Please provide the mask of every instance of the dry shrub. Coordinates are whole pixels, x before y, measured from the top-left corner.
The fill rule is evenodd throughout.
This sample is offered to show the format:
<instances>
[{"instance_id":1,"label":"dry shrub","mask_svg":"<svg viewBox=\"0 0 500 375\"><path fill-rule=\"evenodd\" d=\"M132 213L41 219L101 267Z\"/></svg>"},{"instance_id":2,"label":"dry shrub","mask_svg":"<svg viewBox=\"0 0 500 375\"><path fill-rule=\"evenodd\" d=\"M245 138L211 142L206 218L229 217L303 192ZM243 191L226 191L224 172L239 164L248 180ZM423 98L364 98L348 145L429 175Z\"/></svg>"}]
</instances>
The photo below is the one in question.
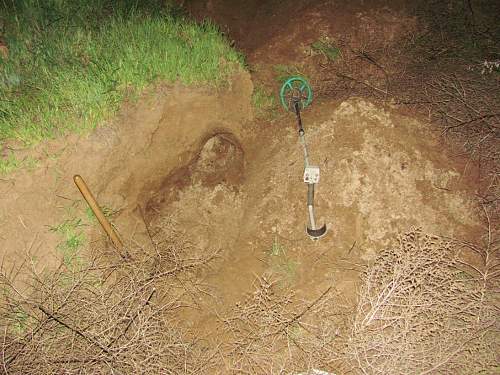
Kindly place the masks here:
<instances>
[{"instance_id":1,"label":"dry shrub","mask_svg":"<svg viewBox=\"0 0 500 375\"><path fill-rule=\"evenodd\" d=\"M339 366L343 340L341 333L345 327L346 315L349 309L347 303L342 303L342 297L330 287L313 300L299 300L292 290L283 287L282 283L271 276L257 278L254 292L245 300L235 306L231 313L221 319L225 326L226 343L223 347L226 360L224 365L229 372L234 373L257 374L314 373L315 369L330 370Z\"/></svg>"},{"instance_id":2,"label":"dry shrub","mask_svg":"<svg viewBox=\"0 0 500 375\"><path fill-rule=\"evenodd\" d=\"M348 345L347 356L364 374L425 374L429 373L454 374L492 373L498 364L497 360L499 324L494 300L497 290L484 282L484 278L466 272L457 252L458 244L438 237L426 235L417 229L400 237L398 246L381 252L373 265L367 268L362 277L363 283Z\"/></svg>"},{"instance_id":3,"label":"dry shrub","mask_svg":"<svg viewBox=\"0 0 500 375\"><path fill-rule=\"evenodd\" d=\"M482 76L479 72L468 71L453 73L436 73L414 72L412 79L407 82L405 87L400 87L400 98L396 101L400 104L410 105L427 114L430 120L442 126L442 135L451 136L454 141L461 144L465 155L478 162L483 178L487 178L491 181L498 177L500 158L499 148L500 122L500 101L499 82L494 73ZM498 188L496 192L498 196Z\"/></svg>"},{"instance_id":4,"label":"dry shrub","mask_svg":"<svg viewBox=\"0 0 500 375\"><path fill-rule=\"evenodd\" d=\"M414 12L419 22L419 28L413 33L409 34L404 44L395 47L401 57L400 68L390 77L391 95L395 103L407 106L428 117L438 128L454 148L475 162L479 173L479 178L485 183L480 194L486 196L488 200L497 200L500 193L498 185L500 158L499 150L500 120L500 78L496 64L500 50L497 42L500 32L496 15L500 9L499 3L488 1L433 0L421 2L416 2ZM466 167L463 173L469 172Z\"/></svg>"},{"instance_id":5,"label":"dry shrub","mask_svg":"<svg viewBox=\"0 0 500 375\"><path fill-rule=\"evenodd\" d=\"M493 372L498 363L496 357L500 327L497 317L498 289L498 245L488 211L484 209L489 228L484 246L455 242L413 231L399 238L399 246L382 252L374 264L365 269L356 313L332 286L307 299L300 299L289 286L273 275L257 278L254 290L246 299L219 317L223 328L208 344L199 339L198 332L189 331L182 319L182 308L194 306L203 292L199 277L219 253L195 248L175 228L175 224L167 217L149 232L152 244L148 248L128 246L128 259L123 259L112 252L106 257L96 257L83 267L80 263L64 264L52 274L40 274L31 266L30 293L16 289L12 276L3 268L0 273L4 302L0 311L1 342L0 347L0 363L5 374L191 374L214 373L277 374L319 374L318 370L334 373L358 372L367 374L484 373ZM468 249L479 255L478 262L467 264L459 257L458 249Z\"/></svg>"},{"instance_id":6,"label":"dry shrub","mask_svg":"<svg viewBox=\"0 0 500 375\"><path fill-rule=\"evenodd\" d=\"M1 276L4 303L0 312L0 321L2 336L0 364L6 374L141 374L198 374L209 365L210 353L188 336L176 317L178 309L191 303L193 290L185 290L184 285L196 286L196 274L218 254L211 252L201 257L196 257L189 243L182 240L182 236L171 227L165 226L154 231L150 248L129 248L129 258L125 260L119 257L110 258L94 257L90 263L83 266L75 262L70 265L64 263L55 273L40 275L31 267L30 291L25 293L17 289L4 268Z\"/></svg>"}]
</instances>

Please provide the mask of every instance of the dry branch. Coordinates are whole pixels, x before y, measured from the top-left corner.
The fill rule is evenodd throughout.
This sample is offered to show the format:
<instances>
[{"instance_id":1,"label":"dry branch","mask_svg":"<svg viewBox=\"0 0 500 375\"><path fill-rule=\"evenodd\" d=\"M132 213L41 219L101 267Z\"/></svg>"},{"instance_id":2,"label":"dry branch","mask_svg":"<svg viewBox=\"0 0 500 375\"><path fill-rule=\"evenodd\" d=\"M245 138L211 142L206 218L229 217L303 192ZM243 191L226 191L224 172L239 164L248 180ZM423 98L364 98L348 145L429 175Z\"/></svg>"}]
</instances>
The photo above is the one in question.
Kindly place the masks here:
<instances>
[{"instance_id":1,"label":"dry branch","mask_svg":"<svg viewBox=\"0 0 500 375\"><path fill-rule=\"evenodd\" d=\"M196 274L212 260L218 252L206 251L204 256L194 255L189 242L177 240L181 238L173 227L159 227L149 249L129 249L134 255L134 263L115 257L111 259L96 257L86 265L72 269L61 267L52 274L43 276L33 273L32 289L24 294L17 292L11 280L2 273L3 308L0 312L0 324L3 333L1 362L5 373L12 374L143 373L196 374L213 362L213 353L190 338L174 317L176 310L198 296L191 290L186 293L181 282L196 284Z\"/></svg>"},{"instance_id":2,"label":"dry branch","mask_svg":"<svg viewBox=\"0 0 500 375\"><path fill-rule=\"evenodd\" d=\"M342 304L340 296L330 286L312 301L300 301L292 291L282 286L278 280L269 275L257 279L254 292L244 301L236 305L228 315L220 318L224 325L224 330L229 339L223 347L226 360L225 366L235 372L258 374L289 373L307 373L314 368L332 369L335 362L339 366L343 342L339 338L339 333L343 328L350 307Z\"/></svg>"},{"instance_id":3,"label":"dry branch","mask_svg":"<svg viewBox=\"0 0 500 375\"><path fill-rule=\"evenodd\" d=\"M493 302L495 293L465 271L461 265L456 243L424 234L416 230L400 237L398 246L382 252L373 265L367 268L363 276L363 283L348 345L348 355L364 374L406 374L439 373L447 374L466 373L478 373L482 371L490 371L497 365L495 349L498 345L499 324Z\"/></svg>"}]
</instances>

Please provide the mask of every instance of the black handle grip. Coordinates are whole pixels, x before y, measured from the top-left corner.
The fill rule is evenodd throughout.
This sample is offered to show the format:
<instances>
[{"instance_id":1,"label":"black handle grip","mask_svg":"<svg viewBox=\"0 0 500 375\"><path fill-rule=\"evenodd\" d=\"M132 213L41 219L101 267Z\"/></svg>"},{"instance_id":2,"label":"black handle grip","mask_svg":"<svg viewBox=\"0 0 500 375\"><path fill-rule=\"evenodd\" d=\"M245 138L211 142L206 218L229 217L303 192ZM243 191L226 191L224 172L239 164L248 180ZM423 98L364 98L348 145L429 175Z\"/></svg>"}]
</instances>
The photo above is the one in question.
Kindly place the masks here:
<instances>
[{"instance_id":1,"label":"black handle grip","mask_svg":"<svg viewBox=\"0 0 500 375\"><path fill-rule=\"evenodd\" d=\"M299 133L300 135L304 134L304 131L301 118L300 111L300 105L299 100L294 100L294 107L298 123Z\"/></svg>"}]
</instances>

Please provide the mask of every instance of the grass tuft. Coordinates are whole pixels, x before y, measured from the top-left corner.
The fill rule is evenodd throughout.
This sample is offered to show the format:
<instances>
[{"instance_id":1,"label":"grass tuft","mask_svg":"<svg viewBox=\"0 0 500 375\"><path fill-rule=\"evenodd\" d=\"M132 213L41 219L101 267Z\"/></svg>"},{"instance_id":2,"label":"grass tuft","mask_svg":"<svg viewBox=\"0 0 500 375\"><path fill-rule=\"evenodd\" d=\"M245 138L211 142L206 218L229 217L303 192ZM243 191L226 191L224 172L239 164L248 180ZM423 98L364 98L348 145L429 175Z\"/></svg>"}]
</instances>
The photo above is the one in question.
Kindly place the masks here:
<instances>
[{"instance_id":1,"label":"grass tuft","mask_svg":"<svg viewBox=\"0 0 500 375\"><path fill-rule=\"evenodd\" d=\"M324 55L328 60L334 61L341 57L341 51L329 38L325 37L318 40L311 45L312 50L317 53Z\"/></svg>"},{"instance_id":2,"label":"grass tuft","mask_svg":"<svg viewBox=\"0 0 500 375\"><path fill-rule=\"evenodd\" d=\"M271 111L276 108L276 100L275 96L262 86L255 86L252 96L252 103L255 109L257 116L260 117L267 114Z\"/></svg>"},{"instance_id":3,"label":"grass tuft","mask_svg":"<svg viewBox=\"0 0 500 375\"><path fill-rule=\"evenodd\" d=\"M75 218L66 220L62 223L56 226L50 227L50 231L57 233L62 236L62 242L57 247L57 249L63 257L63 263L70 268L82 262L78 254L80 249L86 241L85 235L80 228L84 225L81 219Z\"/></svg>"},{"instance_id":4,"label":"grass tuft","mask_svg":"<svg viewBox=\"0 0 500 375\"><path fill-rule=\"evenodd\" d=\"M11 172L20 168L25 168L31 170L35 168L38 164L37 160L29 156L20 159L13 154L14 153L10 153L4 157L0 157L0 176L9 174Z\"/></svg>"},{"instance_id":5,"label":"grass tuft","mask_svg":"<svg viewBox=\"0 0 500 375\"><path fill-rule=\"evenodd\" d=\"M293 283L297 276L297 274L299 263L291 258L287 255L285 247L280 243L276 235L269 251L271 269L278 275L280 276L280 281L282 284L282 286L287 286Z\"/></svg>"}]
</instances>

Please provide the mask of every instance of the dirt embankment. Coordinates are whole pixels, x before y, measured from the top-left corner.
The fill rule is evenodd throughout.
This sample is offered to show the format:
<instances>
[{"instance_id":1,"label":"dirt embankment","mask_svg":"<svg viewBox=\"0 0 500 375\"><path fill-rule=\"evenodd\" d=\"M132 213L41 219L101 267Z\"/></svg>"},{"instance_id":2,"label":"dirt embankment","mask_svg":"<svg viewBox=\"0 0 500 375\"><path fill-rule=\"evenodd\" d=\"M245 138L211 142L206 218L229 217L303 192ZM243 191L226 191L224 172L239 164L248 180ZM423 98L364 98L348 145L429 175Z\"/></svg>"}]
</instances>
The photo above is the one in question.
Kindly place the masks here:
<instances>
[{"instance_id":1,"label":"dirt embankment","mask_svg":"<svg viewBox=\"0 0 500 375\"><path fill-rule=\"evenodd\" d=\"M402 41L409 33L415 33L417 26L417 20L408 10L413 6L413 2L404 0L392 1L362 1L340 2L325 0L303 0L291 2L274 1L245 1L242 7L234 7L232 1L220 0L188 0L183 2L189 13L199 20L209 19L217 23L234 43L235 47L243 51L251 68L253 79L260 84L277 89L276 77L288 74L299 74L307 76L315 86L315 90L333 97L345 99L360 92L360 86L365 92L368 88L347 78L335 76L331 71L331 63L338 70L361 82L366 81L373 85L385 88L387 76L401 68L400 56L392 56L391 46ZM328 52L323 47L333 47L336 55L328 57Z\"/></svg>"},{"instance_id":2,"label":"dirt embankment","mask_svg":"<svg viewBox=\"0 0 500 375\"><path fill-rule=\"evenodd\" d=\"M120 114L112 123L100 127L88 135L74 135L39 146L34 155L40 159L39 165L33 170L21 171L0 180L0 228L0 246L3 255L8 262L20 264L27 255L32 255L40 267L56 265L63 255L57 249L65 239L63 223L76 220L77 232L90 232L85 220L78 222L81 218L85 218L85 205L72 180L73 175L80 174L86 181L101 205L119 213L112 218L124 238L130 229L128 225L121 227L122 219L130 224L130 212L136 209L137 205L145 205L151 196L159 190L165 178L173 171L191 161L212 134L227 133L239 140L244 132L244 123L253 117L250 101L253 86L247 73L238 73L227 88L216 90L208 88L186 88L181 85L160 87L145 95L139 102L126 104Z\"/></svg>"}]
</instances>

